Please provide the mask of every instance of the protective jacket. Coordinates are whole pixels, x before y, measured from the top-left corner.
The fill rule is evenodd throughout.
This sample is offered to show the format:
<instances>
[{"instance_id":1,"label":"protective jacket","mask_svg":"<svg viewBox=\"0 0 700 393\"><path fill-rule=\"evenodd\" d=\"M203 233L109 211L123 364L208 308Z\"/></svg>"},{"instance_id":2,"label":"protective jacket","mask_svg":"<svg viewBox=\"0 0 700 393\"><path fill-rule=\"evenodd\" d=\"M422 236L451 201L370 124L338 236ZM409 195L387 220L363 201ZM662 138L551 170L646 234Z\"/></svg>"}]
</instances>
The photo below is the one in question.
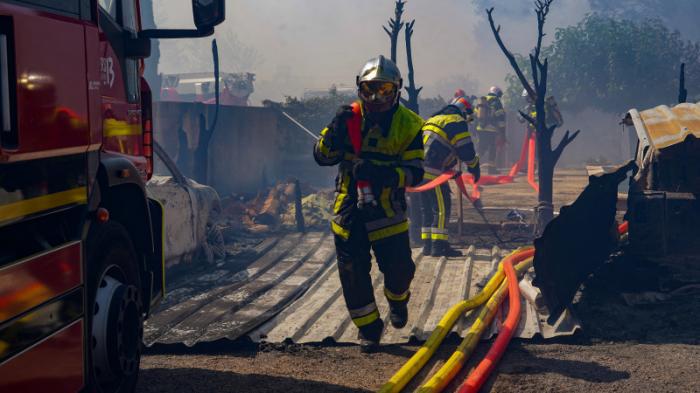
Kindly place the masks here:
<instances>
[{"instance_id":1,"label":"protective jacket","mask_svg":"<svg viewBox=\"0 0 700 393\"><path fill-rule=\"evenodd\" d=\"M334 217L331 223L332 231L341 238L348 239L355 220L363 220L370 243L408 231L406 212L405 187L414 186L422 181L424 172L422 167L424 154L420 131L423 124L423 119L407 108L397 104L392 111L377 119L363 112L362 127L362 148L358 158L355 154L348 135L344 136L339 146L333 146L328 127L321 131L321 137L314 147L314 156L317 163L323 166L339 165L338 174L336 178L336 196L333 209ZM370 161L374 164L394 168L395 176L385 181L384 187L373 187L373 192L378 203L378 207L360 210L357 205L358 200L356 180L352 174L353 162L357 158Z\"/></svg>"},{"instance_id":2,"label":"protective jacket","mask_svg":"<svg viewBox=\"0 0 700 393\"><path fill-rule=\"evenodd\" d=\"M433 179L444 172L453 168L459 159L472 168L479 164L469 130L467 121L456 107L448 106L427 120L423 128L423 137L425 153L425 162L424 166L426 179ZM447 225L449 221L451 206L450 188L448 184L444 184L434 189L421 193L422 209L422 219L421 236L422 240L441 241L448 241L448 234Z\"/></svg>"},{"instance_id":3,"label":"protective jacket","mask_svg":"<svg viewBox=\"0 0 700 393\"><path fill-rule=\"evenodd\" d=\"M506 114L501 101L499 97L491 93L485 96L485 104L477 106L477 112L486 112L484 113L477 113L477 117L479 120L477 126L477 131L482 132L504 132L506 125Z\"/></svg>"},{"instance_id":4,"label":"protective jacket","mask_svg":"<svg viewBox=\"0 0 700 393\"><path fill-rule=\"evenodd\" d=\"M473 168L478 162L468 125L468 123L456 107L448 106L427 120L422 129L425 154L425 160L424 167L427 177L436 176L454 167L458 159Z\"/></svg>"}]
</instances>

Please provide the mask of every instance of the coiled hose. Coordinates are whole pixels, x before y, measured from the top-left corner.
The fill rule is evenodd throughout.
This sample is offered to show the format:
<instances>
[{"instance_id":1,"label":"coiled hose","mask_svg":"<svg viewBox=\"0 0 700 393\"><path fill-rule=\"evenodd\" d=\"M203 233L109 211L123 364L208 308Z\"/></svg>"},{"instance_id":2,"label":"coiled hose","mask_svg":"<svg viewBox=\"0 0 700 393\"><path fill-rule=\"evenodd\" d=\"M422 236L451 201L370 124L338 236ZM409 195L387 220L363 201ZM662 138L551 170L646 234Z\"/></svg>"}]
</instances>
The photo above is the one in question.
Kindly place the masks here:
<instances>
[{"instance_id":1,"label":"coiled hose","mask_svg":"<svg viewBox=\"0 0 700 393\"><path fill-rule=\"evenodd\" d=\"M507 316L495 341L484 358L470 374L458 391L460 393L470 393L477 392L488 378L505 351L519 323L521 314L520 294L517 275L513 266L513 262L529 258L534 256L534 248L529 250L523 251L505 258L502 263L504 272L508 283L509 303L509 308Z\"/></svg>"},{"instance_id":2,"label":"coiled hose","mask_svg":"<svg viewBox=\"0 0 700 393\"><path fill-rule=\"evenodd\" d=\"M416 352L382 387L379 391L381 393L389 393L400 392L422 368L433 355L446 336L451 330L458 319L466 312L480 306L488 301L493 295L504 279L503 265L501 262L497 270L480 293L469 299L461 301L453 306L447 311L431 334L427 341ZM509 255L509 258L524 250L535 250L530 247L517 250Z\"/></svg>"},{"instance_id":3,"label":"coiled hose","mask_svg":"<svg viewBox=\"0 0 700 393\"><path fill-rule=\"evenodd\" d=\"M498 289L483 307L467 334L455 351L442 367L424 384L420 388L417 392L424 393L430 393L441 392L453 379L459 372L476 347L483 333L493 320L497 312L499 306L503 301L507 292L508 286L507 281L503 281L500 285ZM515 266L515 269L518 275L528 270L532 265L533 258L529 258Z\"/></svg>"}]
</instances>

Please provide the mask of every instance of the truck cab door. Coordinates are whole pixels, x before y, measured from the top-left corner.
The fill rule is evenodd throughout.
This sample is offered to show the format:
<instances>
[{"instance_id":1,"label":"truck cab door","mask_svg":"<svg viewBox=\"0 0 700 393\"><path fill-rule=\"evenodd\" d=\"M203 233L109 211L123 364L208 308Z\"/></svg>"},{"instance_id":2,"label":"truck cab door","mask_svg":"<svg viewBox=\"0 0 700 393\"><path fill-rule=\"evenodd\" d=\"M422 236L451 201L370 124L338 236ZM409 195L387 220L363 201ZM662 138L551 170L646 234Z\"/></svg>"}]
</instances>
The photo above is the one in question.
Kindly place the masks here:
<instances>
[{"instance_id":1,"label":"truck cab door","mask_svg":"<svg viewBox=\"0 0 700 393\"><path fill-rule=\"evenodd\" d=\"M100 62L101 76L103 145L105 150L127 156L139 170L145 173L147 165L143 150L143 138L140 81L142 70L142 60L127 57L127 51L125 45L129 37L134 37L140 28L140 22L136 0L98 0L98 18L101 31L100 40Z\"/></svg>"}]
</instances>

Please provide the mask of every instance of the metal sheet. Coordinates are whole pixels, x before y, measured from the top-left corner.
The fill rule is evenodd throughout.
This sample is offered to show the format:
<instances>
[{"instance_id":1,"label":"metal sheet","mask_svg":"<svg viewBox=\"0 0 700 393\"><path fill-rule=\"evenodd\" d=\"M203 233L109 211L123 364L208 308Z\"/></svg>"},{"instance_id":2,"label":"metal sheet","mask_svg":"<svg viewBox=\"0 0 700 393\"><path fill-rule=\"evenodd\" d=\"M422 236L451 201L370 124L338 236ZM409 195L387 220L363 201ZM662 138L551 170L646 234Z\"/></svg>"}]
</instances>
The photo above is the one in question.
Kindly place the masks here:
<instances>
[{"instance_id":1,"label":"metal sheet","mask_svg":"<svg viewBox=\"0 0 700 393\"><path fill-rule=\"evenodd\" d=\"M669 107L664 105L639 112L639 119L632 118L636 128L642 128L644 132L648 137L650 143L657 149L662 149L681 142L689 135L693 134L696 138L700 138L700 104L684 103L673 107Z\"/></svg>"},{"instance_id":2,"label":"metal sheet","mask_svg":"<svg viewBox=\"0 0 700 393\"><path fill-rule=\"evenodd\" d=\"M357 343L357 330L350 320L343 298L335 260L335 251L332 236L324 233L310 233L303 236L291 234L259 248L258 258L243 272L229 274L223 265L217 270L181 283L164 306L149 319L145 331L146 345L183 343L190 346L200 342L209 342L225 338L233 340L246 337L255 342L336 343ZM413 255L417 265L409 308L409 321L406 327L397 330L387 326L383 339L384 343L395 344L426 340L444 313L459 300L479 292L496 268L499 261L509 251L497 249L479 249L471 246L463 250L463 257L449 259L422 256L419 249L414 249ZM538 314L537 309L525 302L523 323L518 332L519 337L530 338L539 334L546 338L573 333L578 327L578 323L568 315L557 327L552 327L543 322L546 317ZM375 266L372 271L376 299L381 315L387 317L388 304L383 294L383 276ZM457 323L455 332L463 336L469 328L473 314ZM498 331L494 325L488 335Z\"/></svg>"},{"instance_id":3,"label":"metal sheet","mask_svg":"<svg viewBox=\"0 0 700 393\"><path fill-rule=\"evenodd\" d=\"M471 246L464 250L465 257L448 259L422 256L419 249L413 250L417 266L409 308L409 320L406 327L396 330L388 325L381 340L386 344L403 344L413 341L423 341L427 339L445 312L460 299L478 293L496 268L498 263L508 252L497 248L481 250ZM333 263L319 278L302 297L266 323L247 334L253 342L336 343L357 343L357 331L351 322L344 304L336 267ZM537 335L547 338L564 335L570 335L580 328L578 321L568 312L553 326L546 324L546 315L542 315L534 305L523 299L523 320L515 336L523 338L531 338ZM385 317L388 313L388 305L382 293L382 274L373 268L373 281L375 285L375 295L381 315ZM454 331L462 337L466 334L478 310L458 322ZM486 337L498 332L498 324L494 322Z\"/></svg>"}]
</instances>

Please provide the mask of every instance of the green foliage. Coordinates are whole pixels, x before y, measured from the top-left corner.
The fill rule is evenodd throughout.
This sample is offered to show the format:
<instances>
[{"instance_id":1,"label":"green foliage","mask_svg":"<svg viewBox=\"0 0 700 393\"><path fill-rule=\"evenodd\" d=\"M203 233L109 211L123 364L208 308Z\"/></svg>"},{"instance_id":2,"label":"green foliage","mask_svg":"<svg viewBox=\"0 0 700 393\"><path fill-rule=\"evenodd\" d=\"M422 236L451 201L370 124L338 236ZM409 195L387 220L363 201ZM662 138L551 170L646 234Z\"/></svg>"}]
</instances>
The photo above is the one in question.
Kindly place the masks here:
<instances>
[{"instance_id":1,"label":"green foliage","mask_svg":"<svg viewBox=\"0 0 700 393\"><path fill-rule=\"evenodd\" d=\"M333 119L338 108L343 105L349 105L357 98L353 95L343 94L338 93L336 89L330 89L328 95L304 99L287 96L282 106L284 110L312 131L319 132Z\"/></svg>"},{"instance_id":2,"label":"green foliage","mask_svg":"<svg viewBox=\"0 0 700 393\"><path fill-rule=\"evenodd\" d=\"M634 107L642 109L664 104L673 104L677 101L680 66L681 62L686 62L686 85L692 97L700 93L700 44L683 40L678 32L671 32L660 20L652 19L638 23L594 14L587 16L576 26L557 29L553 43L542 50L542 58L549 59L549 94L556 96L562 110L578 111L590 107L616 113L622 112ZM509 103L511 108L520 106L524 102L519 98L522 87L514 75L507 76ZM518 61L524 73L531 78L529 59L518 55Z\"/></svg>"}]
</instances>

